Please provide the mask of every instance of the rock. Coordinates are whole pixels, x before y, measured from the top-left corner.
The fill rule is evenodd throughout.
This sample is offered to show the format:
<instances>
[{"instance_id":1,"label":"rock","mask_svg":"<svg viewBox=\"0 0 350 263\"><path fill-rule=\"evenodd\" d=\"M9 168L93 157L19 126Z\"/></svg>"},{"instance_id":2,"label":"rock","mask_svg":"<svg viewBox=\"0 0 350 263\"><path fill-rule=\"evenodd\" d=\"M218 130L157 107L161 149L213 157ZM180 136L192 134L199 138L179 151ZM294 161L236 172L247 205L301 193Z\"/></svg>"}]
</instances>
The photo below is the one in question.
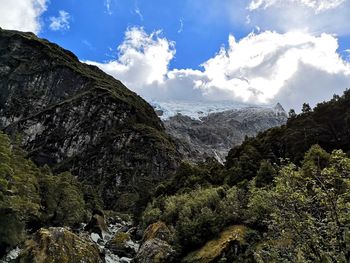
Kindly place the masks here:
<instances>
[{"instance_id":1,"label":"rock","mask_svg":"<svg viewBox=\"0 0 350 263\"><path fill-rule=\"evenodd\" d=\"M107 248L114 254L118 255L120 257L125 257L129 258L134 257L139 247L139 245L133 242L131 239L129 234L122 232L118 232L112 239L107 242L106 247Z\"/></svg>"},{"instance_id":2,"label":"rock","mask_svg":"<svg viewBox=\"0 0 350 263\"><path fill-rule=\"evenodd\" d=\"M21 144L28 152L31 159L41 166L48 164L55 173L69 171L81 181L92 186L103 199L106 209L131 211L140 200L149 194L160 181L165 179L176 169L179 158L174 141L165 132L163 124L149 104L136 94L128 89L120 82L94 66L81 63L75 55L46 40L37 38L34 34L0 29L0 129L15 138L20 133Z\"/></svg>"},{"instance_id":3,"label":"rock","mask_svg":"<svg viewBox=\"0 0 350 263\"><path fill-rule=\"evenodd\" d=\"M224 259L228 254L230 258L231 257L239 254L240 250L245 244L245 236L247 232L247 227L240 225L235 225L228 228L220 233L219 238L212 240L206 243L203 247L198 250L191 253L184 258L182 262L185 263L211 263L218 262L222 258Z\"/></svg>"},{"instance_id":4,"label":"rock","mask_svg":"<svg viewBox=\"0 0 350 263\"><path fill-rule=\"evenodd\" d=\"M4 258L0 259L0 262L3 262L1 261L2 259L4 263L7 262L14 262L18 257L20 253L21 249L18 247L17 247L13 249L8 252Z\"/></svg>"},{"instance_id":5,"label":"rock","mask_svg":"<svg viewBox=\"0 0 350 263\"><path fill-rule=\"evenodd\" d=\"M122 226L120 229L121 232L127 233L129 231L129 227L127 226Z\"/></svg>"},{"instance_id":6,"label":"rock","mask_svg":"<svg viewBox=\"0 0 350 263\"><path fill-rule=\"evenodd\" d=\"M134 235L135 240L142 240L143 238L144 233L142 229L137 229L136 233L135 231L135 237Z\"/></svg>"},{"instance_id":7,"label":"rock","mask_svg":"<svg viewBox=\"0 0 350 263\"><path fill-rule=\"evenodd\" d=\"M100 257L98 248L93 244L84 239L81 238L71 232L66 228L53 228L45 229L43 228L36 232L33 238L25 242L25 245L18 258L18 263L28 263L32 262L41 263L73 263L71 262L80 263L103 263Z\"/></svg>"},{"instance_id":8,"label":"rock","mask_svg":"<svg viewBox=\"0 0 350 263\"><path fill-rule=\"evenodd\" d=\"M157 238L153 239L151 239L144 242L139 251L135 257L132 262L135 263L169 263L174 262L175 258L175 250L166 242Z\"/></svg>"},{"instance_id":9,"label":"rock","mask_svg":"<svg viewBox=\"0 0 350 263\"><path fill-rule=\"evenodd\" d=\"M163 116L164 112L161 110L155 110L155 111L158 117L159 115L159 117L162 116Z\"/></svg>"},{"instance_id":10,"label":"rock","mask_svg":"<svg viewBox=\"0 0 350 263\"><path fill-rule=\"evenodd\" d=\"M104 238L104 234L109 232L108 228L105 222L104 216L99 214L94 214L90 220L90 222L85 226L84 230L89 232L90 233L97 233L100 237L102 239Z\"/></svg>"},{"instance_id":11,"label":"rock","mask_svg":"<svg viewBox=\"0 0 350 263\"><path fill-rule=\"evenodd\" d=\"M165 223L161 222L156 222L156 223L149 225L145 231L143 237L142 241L144 242L151 239L157 238L166 242L171 243L171 242L173 238L173 234L170 230L166 225Z\"/></svg>"},{"instance_id":12,"label":"rock","mask_svg":"<svg viewBox=\"0 0 350 263\"><path fill-rule=\"evenodd\" d=\"M129 263L133 260L131 258L123 257L121 258L120 259L120 263Z\"/></svg>"}]
</instances>

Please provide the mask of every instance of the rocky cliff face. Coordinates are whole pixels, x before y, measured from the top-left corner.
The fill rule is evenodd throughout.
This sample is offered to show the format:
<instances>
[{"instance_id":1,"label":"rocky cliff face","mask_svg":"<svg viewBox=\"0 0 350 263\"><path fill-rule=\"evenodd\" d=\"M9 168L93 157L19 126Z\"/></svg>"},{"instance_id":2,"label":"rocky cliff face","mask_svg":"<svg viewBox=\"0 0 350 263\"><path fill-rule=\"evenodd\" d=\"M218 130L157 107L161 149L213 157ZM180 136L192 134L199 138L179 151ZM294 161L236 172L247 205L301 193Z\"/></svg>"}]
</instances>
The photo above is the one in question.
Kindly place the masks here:
<instances>
[{"instance_id":1,"label":"rocky cliff face","mask_svg":"<svg viewBox=\"0 0 350 263\"><path fill-rule=\"evenodd\" d=\"M93 185L101 194L104 199L106 207L124 210L130 208L158 182L176 167L176 150L172 141L164 131L163 125L152 109L144 100L129 90L120 82L95 67L81 63L74 54L32 34L0 29L0 128L13 137L19 134L20 142L35 162L40 165L48 164L57 172L69 170L83 182Z\"/></svg>"},{"instance_id":2,"label":"rocky cliff face","mask_svg":"<svg viewBox=\"0 0 350 263\"><path fill-rule=\"evenodd\" d=\"M207 157L215 157L218 161L223 162L230 149L239 144L244 140L245 136L251 137L256 135L260 132L268 129L272 127L283 125L287 119L287 115L282 106L278 103L274 108L256 107L248 107L234 110L212 113L205 117L201 117L199 121L179 114L164 121L165 126L168 133L178 139L178 143L181 151L189 159L195 161L203 160Z\"/></svg>"}]
</instances>

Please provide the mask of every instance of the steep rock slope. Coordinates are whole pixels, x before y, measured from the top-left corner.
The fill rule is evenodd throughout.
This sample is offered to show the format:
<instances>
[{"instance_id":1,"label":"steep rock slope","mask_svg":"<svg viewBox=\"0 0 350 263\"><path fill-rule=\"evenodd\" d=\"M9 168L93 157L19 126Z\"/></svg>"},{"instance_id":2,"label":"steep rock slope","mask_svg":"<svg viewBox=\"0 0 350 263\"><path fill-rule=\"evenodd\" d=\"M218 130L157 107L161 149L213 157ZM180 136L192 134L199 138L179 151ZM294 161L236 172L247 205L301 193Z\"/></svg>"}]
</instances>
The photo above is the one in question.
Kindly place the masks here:
<instances>
[{"instance_id":1,"label":"steep rock slope","mask_svg":"<svg viewBox=\"0 0 350 263\"><path fill-rule=\"evenodd\" d=\"M242 143L246 136L251 137L255 136L260 132L268 129L272 127L283 125L287 120L287 115L282 106L278 103L274 108L256 107L250 107L214 113L209 114L209 115L198 120L179 114L164 121L167 132L178 139L181 151L186 155L188 159L195 160L201 160L207 157L213 157L223 162L227 154L232 147Z\"/></svg>"},{"instance_id":2,"label":"steep rock slope","mask_svg":"<svg viewBox=\"0 0 350 263\"><path fill-rule=\"evenodd\" d=\"M35 162L40 165L48 164L56 172L69 170L82 181L92 185L103 196L107 208L128 209L147 195L149 190L160 180L175 168L177 155L173 142L164 131L164 127L152 108L141 98L129 90L119 81L104 73L96 67L81 63L74 54L46 40L37 38L34 34L0 29L0 128L14 137L19 133L21 143Z\"/></svg>"}]
</instances>

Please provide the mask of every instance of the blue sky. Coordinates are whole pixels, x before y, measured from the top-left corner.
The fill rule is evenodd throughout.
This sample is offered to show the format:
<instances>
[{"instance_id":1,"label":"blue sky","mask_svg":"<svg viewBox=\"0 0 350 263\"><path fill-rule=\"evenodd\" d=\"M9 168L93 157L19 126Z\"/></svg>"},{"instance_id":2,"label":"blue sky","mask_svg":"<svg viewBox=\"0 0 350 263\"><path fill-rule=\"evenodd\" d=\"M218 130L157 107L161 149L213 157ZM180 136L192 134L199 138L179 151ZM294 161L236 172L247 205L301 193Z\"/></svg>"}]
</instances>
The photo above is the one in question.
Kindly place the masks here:
<instances>
[{"instance_id":1,"label":"blue sky","mask_svg":"<svg viewBox=\"0 0 350 263\"><path fill-rule=\"evenodd\" d=\"M176 1L152 0L110 0L108 9L104 0L89 0L82 5L80 1L62 0L60 1L51 1L46 12L42 15L42 19L47 22L47 26L43 28L39 35L61 45L77 54L80 59L100 61L110 60L115 54L116 47L123 41L124 33L128 27L137 26L142 26L146 32L161 30L163 35L170 40L175 41L177 50L175 58L171 61L170 68L195 68L218 52L221 45L227 44L228 34L233 33L238 37L245 36L254 29L251 26L231 23L227 17L215 17L211 20L203 19L204 13L197 10L199 1L180 0ZM53 31L48 27L50 17L58 15L59 10L64 10L70 14L70 29L62 31Z\"/></svg>"},{"instance_id":2,"label":"blue sky","mask_svg":"<svg viewBox=\"0 0 350 263\"><path fill-rule=\"evenodd\" d=\"M179 0L175 1L153 0L87 0L83 2L76 0L20 0L14 1L0 0L0 26L4 28L31 31L74 52L82 61L99 66L103 70L124 82L127 86L148 100L217 101L227 101L257 104L273 104L280 101L286 108L299 108L303 102L308 102L312 105L332 97L334 93L340 94L350 86L350 0Z\"/></svg>"}]
</instances>

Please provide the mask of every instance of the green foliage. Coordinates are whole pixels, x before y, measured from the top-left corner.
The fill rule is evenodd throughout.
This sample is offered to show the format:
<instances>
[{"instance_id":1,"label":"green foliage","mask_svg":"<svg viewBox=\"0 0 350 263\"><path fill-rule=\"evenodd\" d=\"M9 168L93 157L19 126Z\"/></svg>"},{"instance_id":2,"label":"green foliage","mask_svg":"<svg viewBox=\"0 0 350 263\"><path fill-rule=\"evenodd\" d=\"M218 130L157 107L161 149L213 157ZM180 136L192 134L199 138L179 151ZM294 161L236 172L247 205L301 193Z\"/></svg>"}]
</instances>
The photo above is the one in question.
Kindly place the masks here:
<instances>
[{"instance_id":1,"label":"green foliage","mask_svg":"<svg viewBox=\"0 0 350 263\"><path fill-rule=\"evenodd\" d=\"M188 193L181 193L166 197L161 197L153 201L146 209L143 215L143 221L146 226L159 220L164 222L168 225L174 227L176 231L176 240L178 245L181 245L184 251L188 251L201 245L207 240L220 232L225 226L238 221L243 214L242 211L244 196L244 192L236 187L226 189L222 187L212 187L208 188L194 190Z\"/></svg>"},{"instance_id":2,"label":"green foliage","mask_svg":"<svg viewBox=\"0 0 350 263\"><path fill-rule=\"evenodd\" d=\"M42 200L42 219L47 224L55 226L70 226L82 222L85 215L85 204L81 187L73 176L69 173L63 173L56 176L44 174L40 179L40 189Z\"/></svg>"},{"instance_id":3,"label":"green foliage","mask_svg":"<svg viewBox=\"0 0 350 263\"><path fill-rule=\"evenodd\" d=\"M155 196L168 195L179 193L183 193L191 191L196 188L223 185L225 180L224 166L219 163L214 159L209 158L204 162L196 164L186 162L182 162L176 172L170 180L159 184L155 190Z\"/></svg>"},{"instance_id":4,"label":"green foliage","mask_svg":"<svg viewBox=\"0 0 350 263\"><path fill-rule=\"evenodd\" d=\"M287 165L281 169L279 176L275 178L275 185L260 189L252 187L251 191L252 195L249 204L251 214L255 214L258 219L264 218L269 228L267 240L262 243L256 251L257 262L275 262L283 259L283 262L348 262L350 253L350 219L349 215L350 199L350 159L341 151L334 151L330 156L318 146L314 146L306 154L301 169L292 164Z\"/></svg>"},{"instance_id":5,"label":"green foliage","mask_svg":"<svg viewBox=\"0 0 350 263\"><path fill-rule=\"evenodd\" d=\"M24 224L17 216L17 214L12 211L4 211L4 209L3 208L0 212L0 257L4 254L9 247L12 247L23 241L25 237Z\"/></svg>"},{"instance_id":6,"label":"green foliage","mask_svg":"<svg viewBox=\"0 0 350 263\"><path fill-rule=\"evenodd\" d=\"M24 236L24 224L28 222L39 214L40 202L40 197L38 193L38 184L37 177L39 170L29 161L24 159L22 152L11 144L9 138L1 132L0 134L0 254L4 253L7 247L13 246L22 240Z\"/></svg>"},{"instance_id":7,"label":"green foliage","mask_svg":"<svg viewBox=\"0 0 350 263\"><path fill-rule=\"evenodd\" d=\"M267 185L271 183L276 175L277 174L276 170L270 162L271 161L266 160L262 160L264 161L261 161L259 170L258 170L256 175L255 182L256 187L262 187Z\"/></svg>"},{"instance_id":8,"label":"green foliage","mask_svg":"<svg viewBox=\"0 0 350 263\"><path fill-rule=\"evenodd\" d=\"M34 228L43 224L62 225L70 226L81 221L85 213L85 205L80 186L70 173L66 173L56 176L52 175L50 171L47 167L40 169L25 156L25 152L15 145L11 143L8 137L4 134L0 132L0 255L4 253L7 249L16 245L24 239L26 227Z\"/></svg>"}]
</instances>

